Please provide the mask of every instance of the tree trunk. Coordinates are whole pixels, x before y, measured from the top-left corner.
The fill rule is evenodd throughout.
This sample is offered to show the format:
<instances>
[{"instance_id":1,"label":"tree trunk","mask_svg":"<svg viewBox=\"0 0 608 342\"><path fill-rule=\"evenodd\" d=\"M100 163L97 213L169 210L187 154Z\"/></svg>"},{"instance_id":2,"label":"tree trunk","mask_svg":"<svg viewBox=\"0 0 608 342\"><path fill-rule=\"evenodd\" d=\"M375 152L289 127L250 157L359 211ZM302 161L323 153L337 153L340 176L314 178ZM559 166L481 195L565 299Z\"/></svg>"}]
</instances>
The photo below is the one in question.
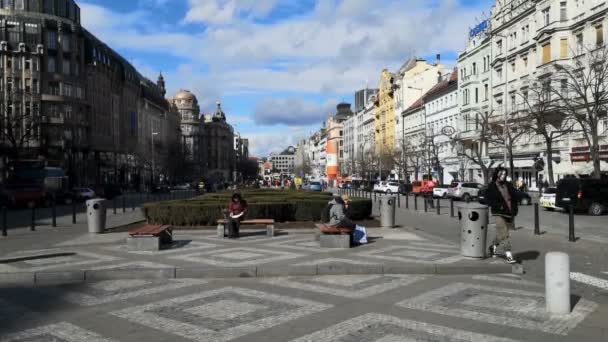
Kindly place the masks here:
<instances>
[{"instance_id":1,"label":"tree trunk","mask_svg":"<svg viewBox=\"0 0 608 342\"><path fill-rule=\"evenodd\" d=\"M546 145L547 151L546 149L547 157L547 170L549 181L549 183L552 187L555 183L554 178L553 167L552 162L553 164L552 140L549 136L545 136L546 141Z\"/></svg>"},{"instance_id":2,"label":"tree trunk","mask_svg":"<svg viewBox=\"0 0 608 342\"><path fill-rule=\"evenodd\" d=\"M600 163L599 146L598 142L596 137L594 137L593 145L590 150L593 164L593 169L594 169L592 177L598 179L602 178L601 177L601 167Z\"/></svg>"},{"instance_id":3,"label":"tree trunk","mask_svg":"<svg viewBox=\"0 0 608 342\"><path fill-rule=\"evenodd\" d=\"M514 161L513 150L513 146L511 143L508 147L508 154L510 171L510 175L512 180L515 181L515 172Z\"/></svg>"}]
</instances>

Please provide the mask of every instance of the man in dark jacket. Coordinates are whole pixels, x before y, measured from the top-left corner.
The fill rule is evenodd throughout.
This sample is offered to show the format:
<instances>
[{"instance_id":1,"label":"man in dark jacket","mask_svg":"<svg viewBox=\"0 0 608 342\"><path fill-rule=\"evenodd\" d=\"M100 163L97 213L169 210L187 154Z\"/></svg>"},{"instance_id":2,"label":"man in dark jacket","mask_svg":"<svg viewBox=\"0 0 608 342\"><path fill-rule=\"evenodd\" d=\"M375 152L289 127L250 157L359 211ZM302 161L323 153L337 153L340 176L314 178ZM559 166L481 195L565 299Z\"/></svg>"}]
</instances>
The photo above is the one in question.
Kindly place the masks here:
<instances>
[{"instance_id":1,"label":"man in dark jacket","mask_svg":"<svg viewBox=\"0 0 608 342\"><path fill-rule=\"evenodd\" d=\"M494 172L491 182L488 186L486 193L486 202L490 207L492 216L495 216L496 226L496 236L493 243L490 247L490 254L493 257L500 255L505 257L508 263L515 263L516 261L513 257L511 250L510 235L510 230L514 230L514 219L518 212L518 206L519 200L516 198L517 194L512 184L507 181L507 170L502 167L498 167Z\"/></svg>"}]
</instances>

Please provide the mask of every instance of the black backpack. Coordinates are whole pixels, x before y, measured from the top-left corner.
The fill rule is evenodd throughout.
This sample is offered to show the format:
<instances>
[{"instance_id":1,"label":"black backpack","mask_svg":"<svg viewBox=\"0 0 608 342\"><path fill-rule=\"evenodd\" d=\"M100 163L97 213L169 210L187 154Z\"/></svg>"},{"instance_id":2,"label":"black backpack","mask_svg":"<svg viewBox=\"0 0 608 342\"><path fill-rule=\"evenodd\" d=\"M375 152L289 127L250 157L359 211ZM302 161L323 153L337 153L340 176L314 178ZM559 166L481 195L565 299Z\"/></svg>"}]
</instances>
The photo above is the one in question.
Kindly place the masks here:
<instances>
[{"instance_id":1,"label":"black backpack","mask_svg":"<svg viewBox=\"0 0 608 342\"><path fill-rule=\"evenodd\" d=\"M334 204L327 204L324 208L321 213L321 222L324 223L329 223L331 217L330 216L330 211L333 205Z\"/></svg>"}]
</instances>

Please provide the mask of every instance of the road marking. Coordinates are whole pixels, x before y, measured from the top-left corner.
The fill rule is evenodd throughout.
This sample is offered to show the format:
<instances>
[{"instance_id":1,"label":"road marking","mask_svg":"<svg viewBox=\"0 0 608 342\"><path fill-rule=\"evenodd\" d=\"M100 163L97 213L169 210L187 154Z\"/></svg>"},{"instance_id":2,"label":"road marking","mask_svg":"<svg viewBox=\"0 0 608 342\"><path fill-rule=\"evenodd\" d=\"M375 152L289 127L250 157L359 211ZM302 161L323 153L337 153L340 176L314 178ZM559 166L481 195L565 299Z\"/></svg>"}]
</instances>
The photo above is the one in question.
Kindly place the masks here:
<instances>
[{"instance_id":1,"label":"road marking","mask_svg":"<svg viewBox=\"0 0 608 342\"><path fill-rule=\"evenodd\" d=\"M603 279L576 272L571 272L569 277L573 280L589 285L606 290L608 290L608 280ZM605 273L607 272L602 272Z\"/></svg>"}]
</instances>

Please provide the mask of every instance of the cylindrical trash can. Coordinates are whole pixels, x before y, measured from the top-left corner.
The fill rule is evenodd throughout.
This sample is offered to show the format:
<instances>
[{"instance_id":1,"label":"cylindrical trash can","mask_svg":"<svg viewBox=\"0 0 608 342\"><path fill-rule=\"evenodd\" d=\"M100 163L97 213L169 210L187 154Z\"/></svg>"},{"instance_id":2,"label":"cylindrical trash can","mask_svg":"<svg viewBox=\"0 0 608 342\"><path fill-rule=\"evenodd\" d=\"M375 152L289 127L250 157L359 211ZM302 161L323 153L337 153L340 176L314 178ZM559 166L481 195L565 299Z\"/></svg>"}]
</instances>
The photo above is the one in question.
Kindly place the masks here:
<instances>
[{"instance_id":1,"label":"cylindrical trash can","mask_svg":"<svg viewBox=\"0 0 608 342\"><path fill-rule=\"evenodd\" d=\"M392 228L395 226L395 214L396 196L382 196L380 199L380 205L381 227L385 227Z\"/></svg>"},{"instance_id":2,"label":"cylindrical trash can","mask_svg":"<svg viewBox=\"0 0 608 342\"><path fill-rule=\"evenodd\" d=\"M489 211L487 206L479 204L470 203L466 203L458 206L458 216L461 228L460 232L461 240L461 255L466 257L477 258L486 258L487 229L489 221Z\"/></svg>"},{"instance_id":3,"label":"cylindrical trash can","mask_svg":"<svg viewBox=\"0 0 608 342\"><path fill-rule=\"evenodd\" d=\"M92 199L86 201L87 213L87 219L88 229L89 233L103 233L105 229L106 219L106 209L104 203L105 199Z\"/></svg>"}]
</instances>

